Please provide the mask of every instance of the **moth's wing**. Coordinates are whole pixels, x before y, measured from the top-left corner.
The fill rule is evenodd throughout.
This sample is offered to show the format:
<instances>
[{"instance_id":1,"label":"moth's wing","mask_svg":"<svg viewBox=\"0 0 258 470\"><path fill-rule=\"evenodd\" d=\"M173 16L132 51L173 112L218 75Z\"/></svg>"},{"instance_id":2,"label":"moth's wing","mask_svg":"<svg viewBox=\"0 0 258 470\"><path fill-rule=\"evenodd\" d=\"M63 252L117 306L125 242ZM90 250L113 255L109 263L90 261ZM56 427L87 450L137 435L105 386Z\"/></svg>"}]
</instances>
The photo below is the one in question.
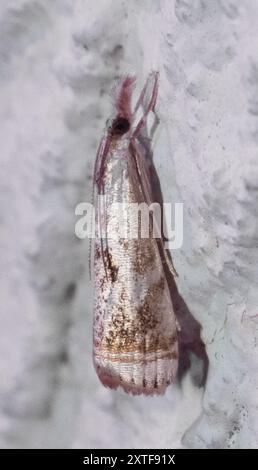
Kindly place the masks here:
<instances>
[{"instance_id":1,"label":"moth's wing","mask_svg":"<svg viewBox=\"0 0 258 470\"><path fill-rule=\"evenodd\" d=\"M96 303L96 316L99 320L95 330L94 357L95 366L100 379L104 385L114 389L120 386L129 393L151 395L164 393L168 384L174 381L177 369L178 359L177 328L171 299L156 239L150 238L142 239L120 239L120 243L109 240L108 255L110 261L107 277L98 278L98 285L101 292ZM146 202L138 177L136 166L131 154L128 160L128 178L130 187L128 193L133 195L135 202Z\"/></svg>"},{"instance_id":2,"label":"moth's wing","mask_svg":"<svg viewBox=\"0 0 258 470\"><path fill-rule=\"evenodd\" d=\"M95 344L94 355L95 367L102 383L111 388L116 388L120 385L127 393L148 395L163 394L170 383L174 382L177 370L178 360L177 327L167 283L157 245L154 239L149 239L126 240L127 247L116 246L113 250L112 240L109 245L109 253L113 263L115 276L106 280L102 290L102 295L96 308L96 313L99 318L103 316L99 333L96 337L101 340Z\"/></svg>"}]
</instances>

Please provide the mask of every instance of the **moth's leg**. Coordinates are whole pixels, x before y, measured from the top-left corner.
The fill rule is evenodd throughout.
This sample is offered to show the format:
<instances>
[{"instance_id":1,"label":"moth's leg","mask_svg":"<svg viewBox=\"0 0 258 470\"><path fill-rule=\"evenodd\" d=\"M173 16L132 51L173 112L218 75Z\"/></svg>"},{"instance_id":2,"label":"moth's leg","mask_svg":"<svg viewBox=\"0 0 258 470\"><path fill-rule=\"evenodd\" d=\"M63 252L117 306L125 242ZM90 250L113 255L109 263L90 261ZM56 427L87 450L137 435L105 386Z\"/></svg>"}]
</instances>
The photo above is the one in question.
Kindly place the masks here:
<instances>
[{"instance_id":1,"label":"moth's leg","mask_svg":"<svg viewBox=\"0 0 258 470\"><path fill-rule=\"evenodd\" d=\"M146 93L147 87L149 80L149 78L148 78L141 92L134 109L133 116L135 116L140 106L143 105L144 97Z\"/></svg>"},{"instance_id":2,"label":"moth's leg","mask_svg":"<svg viewBox=\"0 0 258 470\"><path fill-rule=\"evenodd\" d=\"M97 153L95 161L93 178L92 199L93 204L96 209L96 201L95 190L97 185L97 198L98 214L101 214L101 209L99 205L99 200L98 196L103 192L103 171L110 144L110 136L108 135L103 137L100 143ZM89 276L91 280L92 264L92 239L90 239L89 254ZM105 264L104 255L104 251L102 235L102 227L100 227L101 235L101 251L104 265Z\"/></svg>"},{"instance_id":3,"label":"moth's leg","mask_svg":"<svg viewBox=\"0 0 258 470\"><path fill-rule=\"evenodd\" d=\"M102 139L100 143L95 161L94 170L93 182L94 186L96 184L100 192L103 181L102 180L104 167L109 148L111 139L110 135L105 135Z\"/></svg>"},{"instance_id":4,"label":"moth's leg","mask_svg":"<svg viewBox=\"0 0 258 470\"><path fill-rule=\"evenodd\" d=\"M92 238L90 238L89 241L88 261L89 276L90 282L92 279L92 264L93 266L92 259ZM94 195L95 193L94 188L95 190L95 185L93 181L92 192L91 201L92 207L96 208L95 207L94 200ZM93 210L93 212L91 215L91 234L93 231L93 226L96 226L94 225L93 224L93 217L95 217L95 213ZM95 233L94 236L95 238Z\"/></svg>"},{"instance_id":5,"label":"moth's leg","mask_svg":"<svg viewBox=\"0 0 258 470\"><path fill-rule=\"evenodd\" d=\"M143 88L138 99L134 109L133 115L135 116L136 113L141 105L144 107L144 99L150 80L158 81L159 72L152 72L147 79ZM154 82L154 86L155 86L155 84Z\"/></svg>"},{"instance_id":6,"label":"moth's leg","mask_svg":"<svg viewBox=\"0 0 258 470\"><path fill-rule=\"evenodd\" d=\"M152 126L150 130L150 139L151 141L160 123L160 120L156 111L154 107L153 111L154 117L155 118Z\"/></svg>"},{"instance_id":7,"label":"moth's leg","mask_svg":"<svg viewBox=\"0 0 258 470\"><path fill-rule=\"evenodd\" d=\"M147 106L144 111L143 115L139 121L132 135L133 138L138 137L141 131L146 125L148 115L152 110L154 113L154 110L157 98L158 92L158 81L159 73L157 72L153 72L149 77L141 93L136 105L134 112L134 116L138 109L139 109L140 105L144 106L143 102L145 97L150 80L153 80L153 83L152 88L150 94L150 100Z\"/></svg>"},{"instance_id":8,"label":"moth's leg","mask_svg":"<svg viewBox=\"0 0 258 470\"><path fill-rule=\"evenodd\" d=\"M153 141L154 136L160 123L160 120L155 109L153 110L154 118L155 118L153 123L148 133L147 127L142 128L138 135L137 134L137 138L143 147L144 147L146 154L152 155L153 147L154 144Z\"/></svg>"},{"instance_id":9,"label":"moth's leg","mask_svg":"<svg viewBox=\"0 0 258 470\"><path fill-rule=\"evenodd\" d=\"M106 195L102 193L98 199L98 202L99 225L100 230L99 231L101 251L101 255L104 268L105 272L106 278L108 278L108 250L107 229L107 216L106 199Z\"/></svg>"},{"instance_id":10,"label":"moth's leg","mask_svg":"<svg viewBox=\"0 0 258 470\"><path fill-rule=\"evenodd\" d=\"M158 79L159 75L158 72L153 72L148 79L141 93L136 105L134 113L135 114L141 104L142 106L144 99L150 79L154 79L150 100L148 105L145 110L143 115L138 124L132 136L132 145L135 149L134 154L136 164L139 183L142 189L145 199L148 204L151 204L152 201L147 168L145 166L145 159L139 159L138 152L134 145L134 138L139 138L140 141L144 140L144 138L140 138L140 134L143 128L146 127L146 123L148 115L152 110L153 114L154 112L155 120L151 129L150 136L148 139L149 143L160 121L157 114L155 110L155 106L157 98L158 90ZM165 246L165 240L161 237L161 246L164 259L167 264L172 275L178 277L176 270ZM156 227L156 221L154 218L153 222Z\"/></svg>"}]
</instances>

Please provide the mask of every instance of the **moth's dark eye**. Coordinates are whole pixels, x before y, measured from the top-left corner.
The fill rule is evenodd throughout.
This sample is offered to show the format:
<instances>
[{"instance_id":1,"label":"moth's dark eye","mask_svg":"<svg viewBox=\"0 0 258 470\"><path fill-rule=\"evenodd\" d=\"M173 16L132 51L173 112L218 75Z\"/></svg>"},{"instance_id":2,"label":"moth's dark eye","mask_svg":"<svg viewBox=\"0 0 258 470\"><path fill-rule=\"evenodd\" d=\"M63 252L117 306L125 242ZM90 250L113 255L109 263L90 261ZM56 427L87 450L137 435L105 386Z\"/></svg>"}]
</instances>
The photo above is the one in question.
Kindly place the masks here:
<instances>
[{"instance_id":1,"label":"moth's dark eye","mask_svg":"<svg viewBox=\"0 0 258 470\"><path fill-rule=\"evenodd\" d=\"M112 124L112 133L116 135L122 135L127 132L130 128L130 124L128 120L125 118L119 117L115 119Z\"/></svg>"}]
</instances>

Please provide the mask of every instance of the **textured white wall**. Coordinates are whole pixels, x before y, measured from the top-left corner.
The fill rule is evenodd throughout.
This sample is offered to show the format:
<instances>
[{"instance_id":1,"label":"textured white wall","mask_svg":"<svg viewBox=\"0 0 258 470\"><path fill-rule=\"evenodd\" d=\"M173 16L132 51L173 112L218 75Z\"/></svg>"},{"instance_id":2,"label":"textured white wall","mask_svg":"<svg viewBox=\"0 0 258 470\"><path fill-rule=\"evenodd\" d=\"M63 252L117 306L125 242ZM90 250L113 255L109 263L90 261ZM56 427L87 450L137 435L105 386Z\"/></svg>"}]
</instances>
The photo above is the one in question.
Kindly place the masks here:
<instances>
[{"instance_id":1,"label":"textured white wall","mask_svg":"<svg viewBox=\"0 0 258 470\"><path fill-rule=\"evenodd\" d=\"M1 292L0 365L0 447L181 447L258 447L258 381L257 374L258 298L257 284L258 240L258 3L254 0L134 0L127 2L116 0L13 0L0 5L0 130L1 152L0 178L1 186ZM88 273L88 244L74 237L74 205L83 200L90 201L92 168L99 139L110 110L109 90L116 76L125 72L137 73L141 85L151 68L160 70L160 95L157 110L162 121L155 142L155 160L165 200L185 203L185 235L183 249L172 254L179 275L178 288L189 310L202 327L202 335L210 363L206 387L199 387L203 368L194 341L196 324L188 323L185 344L193 347L188 370L179 383L169 389L164 397L154 398L133 397L103 389L92 367L91 352L92 289Z\"/></svg>"}]
</instances>

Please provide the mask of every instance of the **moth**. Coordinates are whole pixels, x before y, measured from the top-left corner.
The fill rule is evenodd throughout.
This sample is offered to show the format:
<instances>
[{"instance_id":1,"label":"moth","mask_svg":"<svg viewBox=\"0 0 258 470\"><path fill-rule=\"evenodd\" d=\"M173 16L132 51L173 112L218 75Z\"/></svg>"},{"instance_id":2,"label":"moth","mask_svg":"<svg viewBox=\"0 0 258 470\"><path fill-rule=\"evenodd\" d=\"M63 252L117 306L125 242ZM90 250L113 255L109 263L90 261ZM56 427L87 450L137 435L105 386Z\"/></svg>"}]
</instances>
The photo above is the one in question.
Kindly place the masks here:
<instances>
[{"instance_id":1,"label":"moth","mask_svg":"<svg viewBox=\"0 0 258 470\"><path fill-rule=\"evenodd\" d=\"M169 262L162 238L146 237L117 237L118 228L127 206L132 203L140 204L144 202L150 205L153 201L149 169L143 135L146 137L147 119L151 112L155 113L155 107L158 91L158 72L151 72L132 112L132 96L136 78L132 76L123 76L117 84L114 96L114 118L110 121L99 147L94 168L95 214L94 276L93 358L96 371L101 382L105 386L115 389L120 386L127 392L135 395L142 394L146 395L163 394L169 384L175 380L178 363L178 348L177 325L164 268L164 259ZM122 205L121 211L114 211L113 206L118 203ZM126 224L134 224L139 220L133 219ZM174 274L173 266L169 266Z\"/></svg>"}]
</instances>

